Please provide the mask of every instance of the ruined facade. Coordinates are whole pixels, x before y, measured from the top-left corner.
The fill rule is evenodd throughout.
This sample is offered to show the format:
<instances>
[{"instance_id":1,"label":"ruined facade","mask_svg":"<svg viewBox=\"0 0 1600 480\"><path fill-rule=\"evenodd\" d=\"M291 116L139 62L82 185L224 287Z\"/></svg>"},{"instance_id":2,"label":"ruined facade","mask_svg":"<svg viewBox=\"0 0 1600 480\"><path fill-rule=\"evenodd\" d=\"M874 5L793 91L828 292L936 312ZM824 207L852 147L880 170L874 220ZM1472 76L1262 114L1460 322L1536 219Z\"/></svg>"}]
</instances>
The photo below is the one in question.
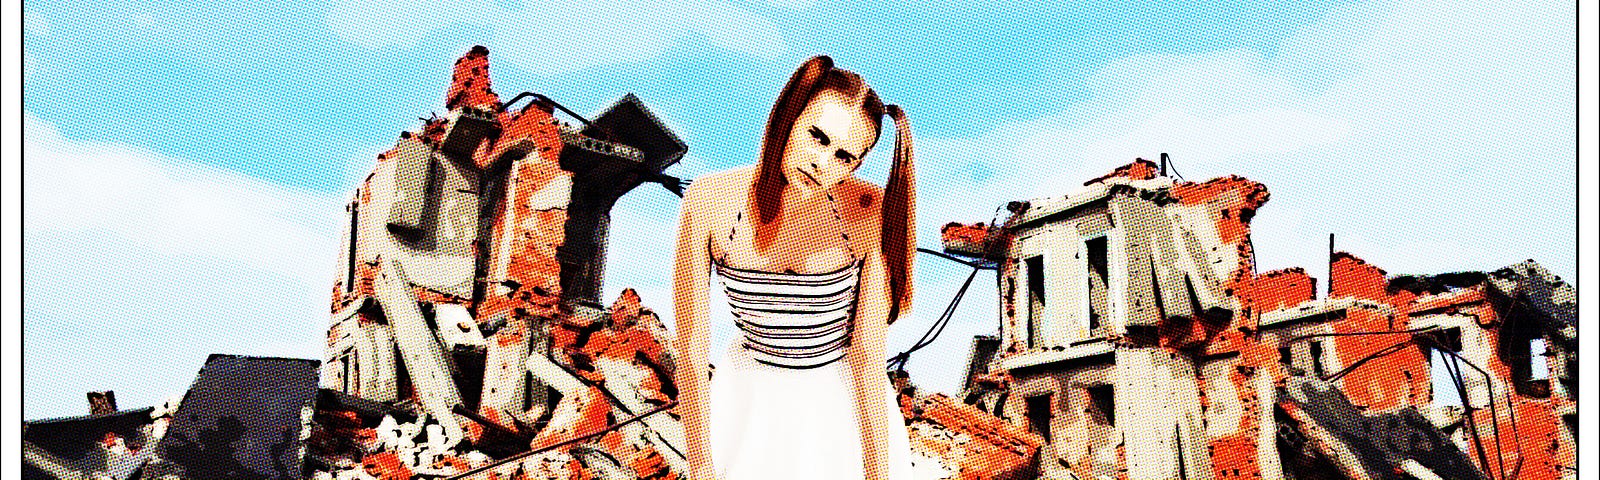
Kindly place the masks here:
<instances>
[{"instance_id":1,"label":"ruined facade","mask_svg":"<svg viewBox=\"0 0 1600 480\"><path fill-rule=\"evenodd\" d=\"M32 421L25 426L25 478L241 478L396 479L419 478L532 479L676 479L689 471L676 405L670 332L631 289L607 306L599 304L610 208L619 196L645 183L658 183L681 196L683 182L662 173L687 150L631 93L590 121L540 94L524 93L504 102L489 86L487 50L477 46L456 62L443 117L428 118L384 153L348 202L332 295L324 356L320 361L214 355L189 391L158 408L118 411L109 392L90 394L92 416ZM918 459L919 479L1033 479L1041 437L941 394L922 394L900 377L901 409ZM581 123L577 126L557 120L557 109Z\"/></svg>"},{"instance_id":2,"label":"ruined facade","mask_svg":"<svg viewBox=\"0 0 1600 480\"><path fill-rule=\"evenodd\" d=\"M490 87L486 49L478 47L457 62L444 117L426 120L417 130L403 133L352 197L333 295L333 315L321 377L322 387L394 408L404 414L358 415L351 409L321 410L322 417L347 419L344 432L323 423L321 457L329 475L350 477L355 466L374 477L452 476L513 454L546 449L552 455L505 463L491 474L539 478L608 470L627 471L627 478L659 478L686 470L680 428L668 415L657 415L672 401L671 362L664 325L629 290L609 310L598 304L611 205L623 194L647 181L665 182L661 172L680 158L687 148L631 94L597 117L575 126L556 120L555 110L565 108L540 94L524 94L503 103ZM554 447L593 434L606 452L588 455ZM611 418L623 421L635 415L639 421L605 432ZM518 109L511 106L525 97L534 99Z\"/></svg>"},{"instance_id":3,"label":"ruined facade","mask_svg":"<svg viewBox=\"0 0 1600 480\"><path fill-rule=\"evenodd\" d=\"M630 289L606 309L598 305L610 207L619 196L646 182L657 182L681 194L680 183L662 173L686 148L631 95L580 128L557 121L552 114L565 108L541 96L527 93L503 104L489 87L486 52L477 48L458 61L447 103L450 113L403 135L352 197L336 282L321 385L332 401L319 403L309 445L308 464L322 478L682 478L688 470L683 429L671 409L676 403L670 333ZM1034 477L1040 437L943 395L919 395L905 383L901 403L924 478L1015 479ZM520 109L508 108L526 95L537 100Z\"/></svg>"},{"instance_id":4,"label":"ruined facade","mask_svg":"<svg viewBox=\"0 0 1600 480\"><path fill-rule=\"evenodd\" d=\"M1011 216L1000 225L950 223L943 231L946 252L999 262L1000 335L975 338L964 401L1049 439L1038 464L1047 478L1575 478L1576 377L1575 295L1572 289L1531 261L1496 271L1396 278L1344 251L1330 254L1331 290L1319 297L1315 281L1299 268L1257 274L1249 235L1251 219L1270 197L1264 185L1236 176L1195 183L1166 178L1155 163L1141 160L1086 183L1081 193L1010 204Z\"/></svg>"},{"instance_id":5,"label":"ruined facade","mask_svg":"<svg viewBox=\"0 0 1600 480\"><path fill-rule=\"evenodd\" d=\"M1330 253L1328 295L1301 268L1257 273L1249 222L1270 197L1263 185L1235 176L1197 183L1167 179L1156 164L1140 160L1089 182L1078 194L1013 203L1003 225L949 223L942 231L945 251L998 266L999 335L974 337L964 390L957 397L919 392L907 376L894 377L919 479L1282 478L1576 478L1576 294L1532 260L1490 272L1395 277L1349 253ZM683 431L674 413L672 334L630 289L606 306L600 300L610 208L622 194L650 182L681 193L681 183L663 173L687 148L631 94L589 121L542 95L525 93L504 101L490 88L487 51L478 46L456 62L445 113L399 136L348 202L323 358L318 361L213 355L188 392L159 407L119 411L112 396L91 394L92 416L28 422L24 429L24 478L684 479ZM557 121L557 109L580 124Z\"/></svg>"}]
</instances>

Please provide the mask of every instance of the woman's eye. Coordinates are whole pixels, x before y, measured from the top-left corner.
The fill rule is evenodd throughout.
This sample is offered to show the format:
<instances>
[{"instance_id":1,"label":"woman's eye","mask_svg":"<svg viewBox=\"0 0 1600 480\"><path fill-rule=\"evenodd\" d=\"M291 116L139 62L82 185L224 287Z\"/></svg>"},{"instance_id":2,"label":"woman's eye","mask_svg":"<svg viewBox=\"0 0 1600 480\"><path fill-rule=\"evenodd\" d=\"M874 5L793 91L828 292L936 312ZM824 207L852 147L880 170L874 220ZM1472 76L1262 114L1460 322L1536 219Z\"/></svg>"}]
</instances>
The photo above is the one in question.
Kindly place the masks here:
<instances>
[{"instance_id":1,"label":"woman's eye","mask_svg":"<svg viewBox=\"0 0 1600 480\"><path fill-rule=\"evenodd\" d=\"M811 135L823 146L828 146L830 142L829 138L821 130L814 126L810 130Z\"/></svg>"},{"instance_id":2,"label":"woman's eye","mask_svg":"<svg viewBox=\"0 0 1600 480\"><path fill-rule=\"evenodd\" d=\"M851 164L853 157L842 149L835 151L835 157L841 160L846 164Z\"/></svg>"}]
</instances>

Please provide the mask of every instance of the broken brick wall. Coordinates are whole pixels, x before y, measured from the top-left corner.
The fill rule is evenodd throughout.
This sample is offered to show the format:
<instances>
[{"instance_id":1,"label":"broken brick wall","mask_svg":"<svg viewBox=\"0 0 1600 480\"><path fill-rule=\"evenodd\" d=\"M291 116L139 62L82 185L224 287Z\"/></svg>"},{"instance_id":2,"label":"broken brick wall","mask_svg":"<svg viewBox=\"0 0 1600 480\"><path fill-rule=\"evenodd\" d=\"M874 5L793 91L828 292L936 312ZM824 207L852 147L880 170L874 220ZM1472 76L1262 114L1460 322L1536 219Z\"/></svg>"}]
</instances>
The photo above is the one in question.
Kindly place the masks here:
<instances>
[{"instance_id":1,"label":"broken brick wall","mask_svg":"<svg viewBox=\"0 0 1600 480\"><path fill-rule=\"evenodd\" d=\"M1467 380L1469 413L1453 427L1442 424L1465 452L1483 444L1488 456L1472 458L1492 478L1561 478L1575 451L1561 416L1575 411L1563 395L1542 395L1554 381L1529 380L1526 342L1540 334L1525 327L1507 327L1495 315L1517 301L1486 299L1482 285L1455 288L1447 295L1425 295L1392 286L1387 273L1349 253L1337 252L1330 257L1331 295L1319 299L1316 281L1299 268L1256 274L1248 224L1269 196L1262 185L1234 175L1205 182L1162 182L1150 162L1140 161L1086 183L1092 189L1102 182L1167 194L1142 194L1162 205L1171 226L1142 223L1139 235L1159 246L1163 229L1171 228L1181 263L1190 261L1189 274L1214 273L1225 290L1230 316L1219 322L1214 311L1196 307L1193 319L1164 315L1155 344L1193 366L1192 380L1173 379L1174 384L1191 382L1197 388L1211 470L1215 478L1281 476L1283 461L1301 453L1278 451L1281 418L1279 392L1291 376L1312 375L1330 380L1357 408L1380 413L1415 407L1435 418L1448 418L1448 411L1435 406L1426 338L1411 331L1452 325L1461 329L1469 348L1462 354L1483 367L1493 380ZM1012 215L1001 228L951 223L943 231L948 251L997 261L1001 314L1001 348L979 379L1014 378L1009 390L983 385L1008 383L981 380L967 397L1022 427L1031 423L1023 397L1049 390L1060 396L1051 417L1053 444L1045 452L1062 452L1063 466L1079 476L1098 473L1102 461L1082 454L1087 451L1078 392L1062 380L1083 368L1082 363L1017 362L1021 358L1068 349L1050 358L1075 358L1069 352L1083 343L1042 347L1029 334L1028 267L1019 253L1018 239L1030 234L1016 228L1018 218L1037 218L1038 202L1013 202ZM1142 460L1126 457L1134 452L1167 452L1176 447L1119 446L1116 463L1123 466L1119 477L1131 479ZM1148 344L1134 337L1118 341L1118 350ZM1070 228L1077 217L1059 214L1055 221ZM1260 324L1264 313L1283 323L1268 327ZM1043 201L1072 204L1072 197ZM1117 426L1127 436L1126 416ZM1047 457L1042 468L1053 469Z\"/></svg>"},{"instance_id":2,"label":"broken brick wall","mask_svg":"<svg viewBox=\"0 0 1600 480\"><path fill-rule=\"evenodd\" d=\"M552 104L541 97L517 110L508 109L489 84L487 50L477 46L457 61L446 102L449 116L428 118L416 131L402 133L394 148L378 156L375 168L353 194L331 307L335 317L328 331L328 362L323 371L323 387L393 404L428 404L425 391L438 385L412 385L407 371L387 304L379 308L380 284L387 268L403 268L406 288L446 348L442 356L467 411L441 415L434 407L398 429L460 425L468 440L479 447L521 442L521 449L570 441L623 416L671 401L670 361L664 328L630 290L600 321L585 313L596 309L565 303L558 254L565 241L574 177L561 163L566 125L554 119ZM447 445L395 444L383 446L395 459L373 454L361 463L371 476L401 476L453 470L418 459L418 451L457 467L476 466L488 457L462 457ZM650 442L622 441L618 435L638 437L643 433L622 428L590 442L647 479L675 471ZM579 375L570 381L590 385L590 396L575 391L556 402L543 381L531 377L529 358L553 355ZM341 425L332 430L353 435L363 430ZM672 428L651 419L653 429ZM604 387L623 394L592 392Z\"/></svg>"}]
</instances>

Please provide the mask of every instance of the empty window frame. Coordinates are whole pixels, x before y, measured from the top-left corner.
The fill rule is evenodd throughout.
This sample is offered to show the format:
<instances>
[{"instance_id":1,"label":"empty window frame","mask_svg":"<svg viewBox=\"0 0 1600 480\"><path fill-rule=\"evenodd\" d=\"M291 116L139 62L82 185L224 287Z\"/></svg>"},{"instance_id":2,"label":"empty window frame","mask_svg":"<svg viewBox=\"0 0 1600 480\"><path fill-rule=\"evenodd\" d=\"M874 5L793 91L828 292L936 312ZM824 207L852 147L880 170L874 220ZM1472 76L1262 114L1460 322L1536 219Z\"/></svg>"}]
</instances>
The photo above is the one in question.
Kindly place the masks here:
<instances>
[{"instance_id":1,"label":"empty window frame","mask_svg":"<svg viewBox=\"0 0 1600 480\"><path fill-rule=\"evenodd\" d=\"M337 358L337 362L340 367L340 391L343 393L351 393L350 385L351 373L350 357L347 355L341 355Z\"/></svg>"},{"instance_id":2,"label":"empty window frame","mask_svg":"<svg viewBox=\"0 0 1600 480\"><path fill-rule=\"evenodd\" d=\"M1045 264L1043 255L1033 255L1024 260L1027 278L1028 316L1028 340L1030 348L1035 348L1043 345L1043 323L1045 319L1046 300L1045 281Z\"/></svg>"},{"instance_id":3,"label":"empty window frame","mask_svg":"<svg viewBox=\"0 0 1600 480\"><path fill-rule=\"evenodd\" d=\"M1115 400L1113 386L1107 384L1087 387L1085 389L1088 395L1090 403L1088 406L1091 410L1098 412L1106 425L1111 426L1116 426L1115 407Z\"/></svg>"},{"instance_id":4,"label":"empty window frame","mask_svg":"<svg viewBox=\"0 0 1600 480\"><path fill-rule=\"evenodd\" d=\"M344 351L338 358L338 363L340 364L342 372L341 385L341 391L348 394L355 395L360 395L360 373L359 356L356 350L352 348Z\"/></svg>"},{"instance_id":5,"label":"empty window frame","mask_svg":"<svg viewBox=\"0 0 1600 480\"><path fill-rule=\"evenodd\" d=\"M1312 373L1319 378L1324 377L1325 373L1324 364L1322 360L1323 349L1321 341L1311 341L1309 344L1309 353L1312 364Z\"/></svg>"},{"instance_id":6,"label":"empty window frame","mask_svg":"<svg viewBox=\"0 0 1600 480\"><path fill-rule=\"evenodd\" d=\"M1543 338L1528 330L1513 329L1507 350L1503 357L1507 363L1511 364L1515 389L1519 394L1535 398L1549 398L1552 389L1547 352L1548 346Z\"/></svg>"},{"instance_id":7,"label":"empty window frame","mask_svg":"<svg viewBox=\"0 0 1600 480\"><path fill-rule=\"evenodd\" d=\"M1468 367L1459 363L1449 352L1461 352L1461 333L1459 328L1451 328L1440 332L1431 332L1427 334L1428 340L1422 343L1429 359L1430 388L1432 392L1432 404L1436 406L1459 406L1463 404L1456 375L1465 372L1451 373Z\"/></svg>"},{"instance_id":8,"label":"empty window frame","mask_svg":"<svg viewBox=\"0 0 1600 480\"><path fill-rule=\"evenodd\" d=\"M1109 283L1108 268L1108 245L1106 236L1102 235L1084 240L1084 248L1086 259L1086 280L1088 284L1088 312L1087 325L1091 334L1101 327L1108 310L1108 287Z\"/></svg>"},{"instance_id":9,"label":"empty window frame","mask_svg":"<svg viewBox=\"0 0 1600 480\"><path fill-rule=\"evenodd\" d=\"M1534 338L1529 341L1530 363L1530 380L1549 380L1549 371L1546 342L1544 338Z\"/></svg>"},{"instance_id":10,"label":"empty window frame","mask_svg":"<svg viewBox=\"0 0 1600 480\"><path fill-rule=\"evenodd\" d=\"M344 293L353 293L356 279L358 260L360 205L359 198L347 205L347 209L349 218L347 242L345 256L346 262L345 266Z\"/></svg>"},{"instance_id":11,"label":"empty window frame","mask_svg":"<svg viewBox=\"0 0 1600 480\"><path fill-rule=\"evenodd\" d=\"M1045 394L1027 397L1025 401L1026 415L1029 421L1030 431L1041 435L1047 442L1051 441L1050 426L1053 414L1051 410L1052 394Z\"/></svg>"}]
</instances>

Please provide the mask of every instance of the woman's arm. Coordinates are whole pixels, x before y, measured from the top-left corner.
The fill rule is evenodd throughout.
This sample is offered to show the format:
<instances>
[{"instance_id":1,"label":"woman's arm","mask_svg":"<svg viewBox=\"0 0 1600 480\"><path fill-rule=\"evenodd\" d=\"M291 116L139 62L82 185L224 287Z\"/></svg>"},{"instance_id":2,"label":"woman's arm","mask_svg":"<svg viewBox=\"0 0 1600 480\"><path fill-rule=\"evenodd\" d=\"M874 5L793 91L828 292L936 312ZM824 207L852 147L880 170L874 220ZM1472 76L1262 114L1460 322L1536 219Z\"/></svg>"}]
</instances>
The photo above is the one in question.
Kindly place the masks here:
<instances>
[{"instance_id":1,"label":"woman's arm","mask_svg":"<svg viewBox=\"0 0 1600 480\"><path fill-rule=\"evenodd\" d=\"M890 296L886 266L880 249L876 247L878 241L862 242L872 245L866 255L858 297L858 310L852 332L851 346L847 354L854 375L859 419L865 419L861 424L864 471L868 479L884 479L887 473L886 461L890 458L888 448L889 435L905 435L902 424L889 423L891 412L887 411L883 398L884 392L892 388L886 373L885 344Z\"/></svg>"},{"instance_id":2,"label":"woman's arm","mask_svg":"<svg viewBox=\"0 0 1600 480\"><path fill-rule=\"evenodd\" d=\"M673 286L674 294L674 326L677 331L676 348L678 355L674 376L679 393L677 410L684 424L691 478L699 480L714 479L714 470L711 461L707 410L708 356L709 329L707 315L709 269L708 234L703 221L708 204L703 200L704 182L694 182L684 195L676 249Z\"/></svg>"}]
</instances>

